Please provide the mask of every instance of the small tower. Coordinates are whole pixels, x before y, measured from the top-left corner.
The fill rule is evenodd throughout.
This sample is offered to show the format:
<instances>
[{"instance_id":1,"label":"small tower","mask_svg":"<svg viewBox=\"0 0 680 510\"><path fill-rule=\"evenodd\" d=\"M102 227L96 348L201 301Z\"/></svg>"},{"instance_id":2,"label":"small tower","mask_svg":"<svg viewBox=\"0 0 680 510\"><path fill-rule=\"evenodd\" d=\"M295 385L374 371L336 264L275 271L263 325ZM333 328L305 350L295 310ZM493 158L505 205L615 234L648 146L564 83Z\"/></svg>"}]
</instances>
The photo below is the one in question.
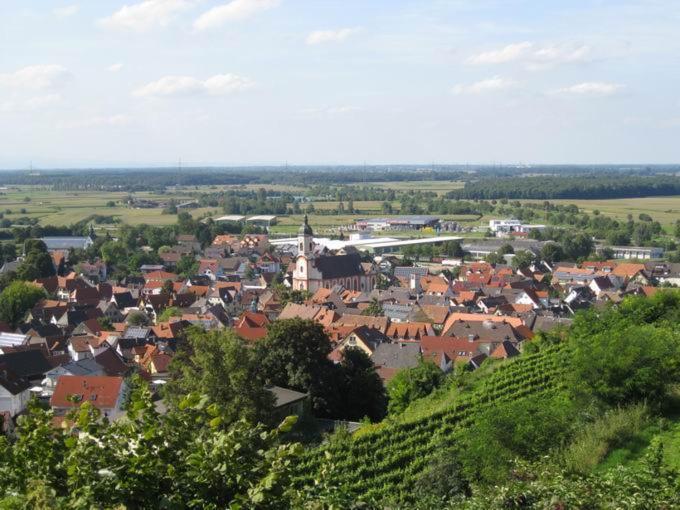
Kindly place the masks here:
<instances>
[{"instance_id":1,"label":"small tower","mask_svg":"<svg viewBox=\"0 0 680 510\"><path fill-rule=\"evenodd\" d=\"M309 224L307 215L304 216L304 221L300 228L298 232L298 256L303 255L306 257L310 257L313 253L314 246L313 245L313 232Z\"/></svg>"}]
</instances>

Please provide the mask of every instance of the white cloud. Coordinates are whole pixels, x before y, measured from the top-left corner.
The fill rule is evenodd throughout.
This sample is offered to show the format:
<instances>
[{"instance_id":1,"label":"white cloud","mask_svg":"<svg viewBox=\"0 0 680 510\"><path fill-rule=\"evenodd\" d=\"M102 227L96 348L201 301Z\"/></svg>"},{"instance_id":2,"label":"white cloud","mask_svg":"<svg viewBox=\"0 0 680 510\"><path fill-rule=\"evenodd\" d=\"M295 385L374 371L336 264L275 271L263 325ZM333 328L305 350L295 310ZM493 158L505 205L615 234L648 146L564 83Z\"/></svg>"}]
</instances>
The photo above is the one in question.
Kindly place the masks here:
<instances>
[{"instance_id":1,"label":"white cloud","mask_svg":"<svg viewBox=\"0 0 680 510\"><path fill-rule=\"evenodd\" d=\"M61 19L71 17L79 12L79 5L75 4L71 4L73 5L68 5L56 8L53 11L53 13L56 17Z\"/></svg>"},{"instance_id":2,"label":"white cloud","mask_svg":"<svg viewBox=\"0 0 680 510\"><path fill-rule=\"evenodd\" d=\"M503 78L499 76L494 76L494 77L476 82L466 85L457 85L453 87L452 92L457 95L468 94L479 94L489 92L497 91L510 88L516 85L516 82L510 79Z\"/></svg>"},{"instance_id":3,"label":"white cloud","mask_svg":"<svg viewBox=\"0 0 680 510\"><path fill-rule=\"evenodd\" d=\"M53 65L38 65L25 67L12 73L0 74L0 86L6 86L19 89L46 90L56 88L72 77L68 70L63 66L51 64Z\"/></svg>"},{"instance_id":4,"label":"white cloud","mask_svg":"<svg viewBox=\"0 0 680 510\"><path fill-rule=\"evenodd\" d=\"M162 97L196 95L222 95L240 91L250 88L255 84L248 78L233 74L215 75L205 80L200 80L190 76L166 76L154 82L149 83L133 92L134 95L140 97Z\"/></svg>"},{"instance_id":5,"label":"white cloud","mask_svg":"<svg viewBox=\"0 0 680 510\"><path fill-rule=\"evenodd\" d=\"M276 7L280 4L280 0L232 0L232 1L215 7L202 14L194 23L194 29L201 31L218 27L228 22L244 20L260 12L268 10Z\"/></svg>"},{"instance_id":6,"label":"white cloud","mask_svg":"<svg viewBox=\"0 0 680 510\"><path fill-rule=\"evenodd\" d=\"M144 0L142 2L130 5L125 5L110 16L99 20L98 24L105 28L123 30L130 30L138 32L144 32L155 28L168 26L175 18L178 13L193 6L193 0Z\"/></svg>"},{"instance_id":7,"label":"white cloud","mask_svg":"<svg viewBox=\"0 0 680 510\"><path fill-rule=\"evenodd\" d=\"M576 84L570 86L558 89L553 93L583 96L609 96L615 94L625 87L624 85L615 83L599 82L584 82Z\"/></svg>"},{"instance_id":8,"label":"white cloud","mask_svg":"<svg viewBox=\"0 0 680 510\"><path fill-rule=\"evenodd\" d=\"M107 69L109 72L116 73L120 71L124 66L125 65L121 63L117 63L109 66Z\"/></svg>"},{"instance_id":9,"label":"white cloud","mask_svg":"<svg viewBox=\"0 0 680 510\"><path fill-rule=\"evenodd\" d=\"M306 44L310 45L314 45L332 42L341 42L345 40L350 36L357 32L359 28L343 28L336 30L320 30L311 32L306 39Z\"/></svg>"},{"instance_id":10,"label":"white cloud","mask_svg":"<svg viewBox=\"0 0 680 510\"><path fill-rule=\"evenodd\" d=\"M467 59L467 63L474 65L493 65L511 62L521 62L530 70L547 68L559 64L581 62L587 61L592 50L588 45L561 44L537 45L532 42L526 41L518 43L511 44L499 49L481 53L472 56Z\"/></svg>"},{"instance_id":11,"label":"white cloud","mask_svg":"<svg viewBox=\"0 0 680 510\"><path fill-rule=\"evenodd\" d=\"M482 53L473 56L468 59L468 63L477 65L496 64L504 63L516 60L525 55L529 49L534 45L530 42L522 42L508 45L500 49Z\"/></svg>"}]
</instances>

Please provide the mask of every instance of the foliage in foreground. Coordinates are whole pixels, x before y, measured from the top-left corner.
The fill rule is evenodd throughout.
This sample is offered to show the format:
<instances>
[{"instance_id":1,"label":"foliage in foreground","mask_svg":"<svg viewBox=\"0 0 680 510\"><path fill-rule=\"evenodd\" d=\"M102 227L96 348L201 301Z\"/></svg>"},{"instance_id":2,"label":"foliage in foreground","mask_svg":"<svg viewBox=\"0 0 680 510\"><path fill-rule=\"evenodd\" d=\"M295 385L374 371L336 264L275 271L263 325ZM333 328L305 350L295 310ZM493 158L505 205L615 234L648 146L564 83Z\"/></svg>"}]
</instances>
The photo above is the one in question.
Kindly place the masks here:
<instances>
[{"instance_id":1,"label":"foliage in foreground","mask_svg":"<svg viewBox=\"0 0 680 510\"><path fill-rule=\"evenodd\" d=\"M274 431L240 421L225 427L222 409L194 393L182 401L178 409L161 416L156 412L146 388L134 394L127 419L108 424L89 403L85 403L71 416L66 429L56 429L52 423L52 413L32 404L29 414L20 419L16 439L11 442L0 436L0 508L216 508L288 509L294 496L289 490L291 465L301 449L300 444L279 444L278 435L289 430L295 420L289 417Z\"/></svg>"}]
</instances>

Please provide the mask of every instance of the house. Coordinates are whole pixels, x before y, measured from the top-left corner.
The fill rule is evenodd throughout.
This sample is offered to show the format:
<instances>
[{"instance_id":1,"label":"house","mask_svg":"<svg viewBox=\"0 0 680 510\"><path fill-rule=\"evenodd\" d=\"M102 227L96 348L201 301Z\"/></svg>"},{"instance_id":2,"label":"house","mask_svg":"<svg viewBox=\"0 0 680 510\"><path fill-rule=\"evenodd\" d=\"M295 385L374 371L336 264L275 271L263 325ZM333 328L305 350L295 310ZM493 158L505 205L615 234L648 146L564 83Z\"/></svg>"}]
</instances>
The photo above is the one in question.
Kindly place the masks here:
<instances>
[{"instance_id":1,"label":"house","mask_svg":"<svg viewBox=\"0 0 680 510\"><path fill-rule=\"evenodd\" d=\"M123 408L127 395L127 386L123 377L107 376L71 376L65 375L58 378L56 386L50 400L51 407L57 415L63 415L72 409L80 407L84 402L88 402L110 420L114 420L126 413Z\"/></svg>"},{"instance_id":2,"label":"house","mask_svg":"<svg viewBox=\"0 0 680 510\"><path fill-rule=\"evenodd\" d=\"M409 322L405 323L390 323L385 335L394 340L418 340L423 336L427 335L432 336L435 334L431 324L426 322Z\"/></svg>"},{"instance_id":3,"label":"house","mask_svg":"<svg viewBox=\"0 0 680 510\"><path fill-rule=\"evenodd\" d=\"M385 382L392 378L398 370L415 367L421 361L421 350L419 342L397 342L393 343L380 343L370 357L376 367L376 371Z\"/></svg>"},{"instance_id":4,"label":"house","mask_svg":"<svg viewBox=\"0 0 680 510\"><path fill-rule=\"evenodd\" d=\"M22 412L30 399L30 392L31 384L26 378L22 378L12 371L10 367L0 362L0 415L7 413L11 418Z\"/></svg>"},{"instance_id":5,"label":"house","mask_svg":"<svg viewBox=\"0 0 680 510\"><path fill-rule=\"evenodd\" d=\"M275 386L267 388L275 396L274 412L278 420L282 420L286 417L292 415L300 417L307 413L310 409L309 394L296 391L286 388Z\"/></svg>"},{"instance_id":6,"label":"house","mask_svg":"<svg viewBox=\"0 0 680 510\"><path fill-rule=\"evenodd\" d=\"M40 381L43 379L45 373L51 370L52 366L49 362L47 352L43 349L31 348L5 353L0 356L0 367L5 367L5 369L10 371L20 378L25 379L32 383Z\"/></svg>"},{"instance_id":7,"label":"house","mask_svg":"<svg viewBox=\"0 0 680 510\"><path fill-rule=\"evenodd\" d=\"M237 320L234 326L234 331L238 336L247 341L256 341L265 337L267 333L267 329L270 323L270 322L265 313L248 311L242 314Z\"/></svg>"},{"instance_id":8,"label":"house","mask_svg":"<svg viewBox=\"0 0 680 510\"><path fill-rule=\"evenodd\" d=\"M297 243L298 251L293 272L292 285L294 290L307 290L313 293L322 287L329 288L342 284L348 290L359 290L369 292L376 286L378 270L372 266L367 271L362 264L361 256L355 252L334 255L317 252L311 227L309 226L307 216L305 216L304 223L299 229Z\"/></svg>"},{"instance_id":9,"label":"house","mask_svg":"<svg viewBox=\"0 0 680 510\"><path fill-rule=\"evenodd\" d=\"M369 356L371 356L380 343L390 343L391 339L386 335L375 329L362 325L353 330L340 342L336 348L336 351L341 352L348 348L356 348L362 350Z\"/></svg>"}]
</instances>

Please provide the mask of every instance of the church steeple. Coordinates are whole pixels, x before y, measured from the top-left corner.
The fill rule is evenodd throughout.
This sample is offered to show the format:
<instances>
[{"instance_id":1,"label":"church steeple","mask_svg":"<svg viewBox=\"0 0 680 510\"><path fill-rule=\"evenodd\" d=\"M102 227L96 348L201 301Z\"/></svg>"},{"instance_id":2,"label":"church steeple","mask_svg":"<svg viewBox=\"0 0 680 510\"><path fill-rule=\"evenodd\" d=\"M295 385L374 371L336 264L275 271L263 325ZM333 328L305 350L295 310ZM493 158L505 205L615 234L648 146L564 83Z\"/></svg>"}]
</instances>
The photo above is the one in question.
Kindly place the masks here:
<instances>
[{"instance_id":1,"label":"church steeple","mask_svg":"<svg viewBox=\"0 0 680 510\"><path fill-rule=\"evenodd\" d=\"M313 252L313 232L311 227L308 222L308 218L306 214L304 217L304 221L300 228L298 232L298 255L310 256Z\"/></svg>"}]
</instances>

